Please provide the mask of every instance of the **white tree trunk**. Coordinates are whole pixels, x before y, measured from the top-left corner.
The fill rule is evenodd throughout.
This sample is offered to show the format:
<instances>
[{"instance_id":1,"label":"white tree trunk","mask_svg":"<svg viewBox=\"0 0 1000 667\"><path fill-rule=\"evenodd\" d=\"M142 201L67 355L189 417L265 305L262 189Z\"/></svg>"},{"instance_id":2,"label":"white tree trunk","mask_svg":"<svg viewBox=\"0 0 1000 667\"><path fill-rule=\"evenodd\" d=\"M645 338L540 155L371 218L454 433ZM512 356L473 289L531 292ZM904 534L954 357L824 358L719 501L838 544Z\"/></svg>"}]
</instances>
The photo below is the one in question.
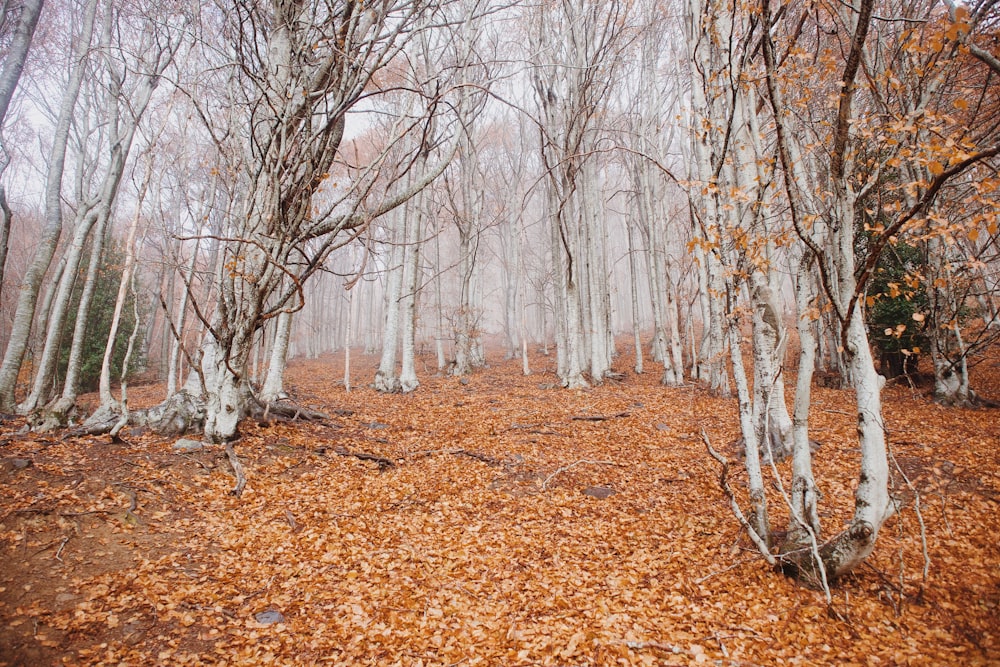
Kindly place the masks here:
<instances>
[{"instance_id":1,"label":"white tree trunk","mask_svg":"<svg viewBox=\"0 0 1000 667\"><path fill-rule=\"evenodd\" d=\"M348 306L348 319L344 339L344 381L345 391L349 393L352 387L351 382L351 347L354 324L354 290L353 288L348 291L349 308Z\"/></svg>"},{"instance_id":2,"label":"white tree trunk","mask_svg":"<svg viewBox=\"0 0 1000 667\"><path fill-rule=\"evenodd\" d=\"M111 362L124 308L132 281L136 260L136 238L147 191L152 175L153 159L152 150L147 155L146 169L137 195L135 212L129 229L125 247L126 257L117 292L110 330L106 342L99 379L99 392L101 407L110 410L117 410L118 404L111 392ZM67 377L66 388L71 386ZM139 322L135 321L134 326L139 328Z\"/></svg>"},{"instance_id":3,"label":"white tree trunk","mask_svg":"<svg viewBox=\"0 0 1000 667\"><path fill-rule=\"evenodd\" d=\"M643 354L641 334L641 321L639 309L638 288L637 250L634 243L634 225L630 223L627 227L630 277L630 290L635 361L634 370L637 374L643 374Z\"/></svg>"},{"instance_id":4,"label":"white tree trunk","mask_svg":"<svg viewBox=\"0 0 1000 667\"><path fill-rule=\"evenodd\" d=\"M757 434L757 440L767 461L784 459L791 451L791 420L788 414L784 397L784 386L781 370L786 336L780 306L765 277L758 273L756 285L751 288L751 297L754 313L752 330L754 366L753 411Z\"/></svg>"},{"instance_id":5,"label":"white tree trunk","mask_svg":"<svg viewBox=\"0 0 1000 667\"><path fill-rule=\"evenodd\" d=\"M751 505L752 527L764 544L769 545L770 528L759 449L758 430L754 419L753 406L743 361L743 355L740 344L741 335L739 329L739 321L735 314L731 314L727 328L734 380L737 391L740 425L744 443L745 466L748 474L748 491Z\"/></svg>"},{"instance_id":6,"label":"white tree trunk","mask_svg":"<svg viewBox=\"0 0 1000 667\"><path fill-rule=\"evenodd\" d=\"M797 331L799 335L800 348L793 413L792 448L791 518L789 522L788 541L791 545L802 546L810 543L807 527L812 532L814 537L820 535L821 528L818 513L818 492L811 467L812 455L808 428L812 380L815 366L817 345L813 323L817 312L812 305L815 296L813 273L814 259L807 249L798 264L795 287Z\"/></svg>"},{"instance_id":7,"label":"white tree trunk","mask_svg":"<svg viewBox=\"0 0 1000 667\"><path fill-rule=\"evenodd\" d=\"M197 263L199 244L195 244L182 275L182 282L184 286L171 323L169 324L170 330L170 344L168 353L167 380L167 396L172 396L177 390L180 374L181 359L184 348L184 337L187 318L188 302L190 294L195 267Z\"/></svg>"},{"instance_id":8,"label":"white tree trunk","mask_svg":"<svg viewBox=\"0 0 1000 667\"><path fill-rule=\"evenodd\" d=\"M384 325L382 335L382 350L380 362L374 381L375 388L381 392L392 393L400 390L400 383L396 373L396 362L399 339L400 301L403 279L404 241L402 209L392 215L393 227L392 237L394 241L390 256L386 282Z\"/></svg>"},{"instance_id":9,"label":"white tree trunk","mask_svg":"<svg viewBox=\"0 0 1000 667\"><path fill-rule=\"evenodd\" d=\"M45 0L24 0L13 31L10 40L0 73L0 179L3 175L10 162L10 154L3 136L3 129L7 113L22 73L24 66L43 5ZM13 213L8 206L5 187L0 183L0 288L3 287ZM14 9L11 5L5 4L7 12L11 13ZM5 23L11 17L5 16Z\"/></svg>"},{"instance_id":10,"label":"white tree trunk","mask_svg":"<svg viewBox=\"0 0 1000 667\"><path fill-rule=\"evenodd\" d=\"M25 273L18 296L11 332L0 369L0 409L11 411L15 406L15 390L18 376L29 339L40 287L54 255L62 229L62 181L65 165L68 139L74 111L85 72L98 0L89 0L84 13L80 33L76 40L70 76L60 103L58 120L53 136L46 179L45 198L45 225L39 236L37 249Z\"/></svg>"},{"instance_id":11,"label":"white tree trunk","mask_svg":"<svg viewBox=\"0 0 1000 667\"><path fill-rule=\"evenodd\" d=\"M42 351L37 362L32 385L27 397L18 407L18 413L27 414L34 411L48 400L62 339L63 328L70 305L71 294L78 277L78 270L82 257L85 243L100 213L93 211L85 211L83 217L78 219L74 236L64 255L64 264L61 278L55 289L51 310L46 321L45 334Z\"/></svg>"},{"instance_id":12,"label":"white tree trunk","mask_svg":"<svg viewBox=\"0 0 1000 667\"><path fill-rule=\"evenodd\" d=\"M250 340L245 336L234 338L227 346L230 351L229 358L225 354L226 347L220 345L209 334L203 346L202 372L205 379L206 395L204 435L211 442L229 442L238 434L238 423L246 415L248 390L246 383L247 362L251 349Z\"/></svg>"},{"instance_id":13,"label":"white tree trunk","mask_svg":"<svg viewBox=\"0 0 1000 667\"><path fill-rule=\"evenodd\" d=\"M417 312L416 308L419 277L418 271L423 197L419 196L413 208L406 207L408 213L406 217L405 232L404 267L403 267L401 304L402 330L402 362L399 380L401 389L405 394L414 391L420 384L416 374L415 355L415 345Z\"/></svg>"},{"instance_id":14,"label":"white tree trunk","mask_svg":"<svg viewBox=\"0 0 1000 667\"><path fill-rule=\"evenodd\" d=\"M669 353L671 358L670 373L667 372L667 365L664 364L664 374L660 382L666 386L681 386L684 382L684 368L681 338L679 330L679 316L675 284L667 273L665 282L667 327Z\"/></svg>"},{"instance_id":15,"label":"white tree trunk","mask_svg":"<svg viewBox=\"0 0 1000 667\"><path fill-rule=\"evenodd\" d=\"M287 367L287 360L292 328L293 316L288 310L280 312L276 319L276 325L274 338L269 357L266 375L260 393L260 401L266 405L276 402L287 397L283 384L284 374Z\"/></svg>"}]
</instances>

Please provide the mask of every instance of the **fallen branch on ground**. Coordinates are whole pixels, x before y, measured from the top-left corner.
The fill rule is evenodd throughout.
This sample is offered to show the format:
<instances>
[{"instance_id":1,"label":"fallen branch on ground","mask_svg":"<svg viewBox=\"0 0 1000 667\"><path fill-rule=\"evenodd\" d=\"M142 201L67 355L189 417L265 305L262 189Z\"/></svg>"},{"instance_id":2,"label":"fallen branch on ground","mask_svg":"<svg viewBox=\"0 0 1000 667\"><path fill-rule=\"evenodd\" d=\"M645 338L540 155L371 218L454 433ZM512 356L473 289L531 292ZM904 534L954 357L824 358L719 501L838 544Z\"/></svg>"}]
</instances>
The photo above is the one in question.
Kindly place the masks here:
<instances>
[{"instance_id":1,"label":"fallen branch on ground","mask_svg":"<svg viewBox=\"0 0 1000 667\"><path fill-rule=\"evenodd\" d=\"M620 466L618 463L611 461L600 461L583 459L559 468L548 476L543 482L541 486L542 491L546 489L548 484L554 477L575 467L582 464Z\"/></svg>"},{"instance_id":2,"label":"fallen branch on ground","mask_svg":"<svg viewBox=\"0 0 1000 667\"><path fill-rule=\"evenodd\" d=\"M482 462L492 467L500 467L504 464L500 460L482 453L463 449L456 450L452 450L448 453L458 456L465 456Z\"/></svg>"},{"instance_id":3,"label":"fallen branch on ground","mask_svg":"<svg viewBox=\"0 0 1000 667\"><path fill-rule=\"evenodd\" d=\"M622 418L631 416L630 412L625 411L609 415L582 415L572 416L570 419L574 421L603 421L618 418Z\"/></svg>"},{"instance_id":4,"label":"fallen branch on ground","mask_svg":"<svg viewBox=\"0 0 1000 667\"><path fill-rule=\"evenodd\" d=\"M395 466L393 461L387 458L362 452L353 452L343 447L336 447L331 450L321 449L320 453L327 451L331 451L339 456L348 457L353 457L362 460L374 462L382 469Z\"/></svg>"},{"instance_id":5,"label":"fallen branch on ground","mask_svg":"<svg viewBox=\"0 0 1000 667\"><path fill-rule=\"evenodd\" d=\"M733 491L728 482L729 461L712 447L706 431L702 429L701 433L703 441L710 455L722 465L722 470L719 477L720 486L729 499L732 511L742 526L748 533L758 550L770 565L776 566L777 562L760 536L750 524L740 508Z\"/></svg>"}]
</instances>

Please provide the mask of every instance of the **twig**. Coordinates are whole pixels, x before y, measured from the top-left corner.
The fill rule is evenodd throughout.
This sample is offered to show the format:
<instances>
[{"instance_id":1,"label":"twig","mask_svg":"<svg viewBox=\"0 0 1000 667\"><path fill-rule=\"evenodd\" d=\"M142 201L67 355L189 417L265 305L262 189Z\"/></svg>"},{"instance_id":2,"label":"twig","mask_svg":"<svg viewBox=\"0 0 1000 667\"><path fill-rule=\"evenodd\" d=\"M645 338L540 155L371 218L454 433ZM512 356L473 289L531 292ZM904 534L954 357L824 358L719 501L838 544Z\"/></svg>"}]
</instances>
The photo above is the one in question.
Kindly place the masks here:
<instances>
[{"instance_id":1,"label":"twig","mask_svg":"<svg viewBox=\"0 0 1000 667\"><path fill-rule=\"evenodd\" d=\"M955 537L951 527L947 517L947 502L946 498L943 494L939 492L935 494L938 495L942 502L942 518L950 537Z\"/></svg>"},{"instance_id":2,"label":"twig","mask_svg":"<svg viewBox=\"0 0 1000 667\"><path fill-rule=\"evenodd\" d=\"M768 547L760 536L746 518L739 506L734 493L728 482L729 461L712 447L706 431L702 428L701 433L703 441L710 455L722 465L722 470L719 477L720 486L729 499L732 511L740 523L746 530L760 553L771 566L776 566L777 562L775 558L770 552Z\"/></svg>"},{"instance_id":3,"label":"twig","mask_svg":"<svg viewBox=\"0 0 1000 667\"><path fill-rule=\"evenodd\" d=\"M595 460L581 459L570 464L559 468L549 475L543 482L541 486L542 491L546 489L548 484L554 477L575 467L582 464L601 465L617 466L621 465L612 461L599 461Z\"/></svg>"},{"instance_id":4,"label":"twig","mask_svg":"<svg viewBox=\"0 0 1000 667\"><path fill-rule=\"evenodd\" d=\"M729 653L723 641L723 637L717 633L714 633L713 637L717 642L720 648L721 654L722 652L723 657L727 658L729 657Z\"/></svg>"},{"instance_id":5,"label":"twig","mask_svg":"<svg viewBox=\"0 0 1000 667\"><path fill-rule=\"evenodd\" d=\"M61 540L53 540L32 554L31 553L30 559L48 550L58 542ZM68 536L64 536L61 541L59 552L60 552L65 544L71 538Z\"/></svg>"},{"instance_id":6,"label":"twig","mask_svg":"<svg viewBox=\"0 0 1000 667\"><path fill-rule=\"evenodd\" d=\"M377 464L381 470L396 465L392 460L379 456L362 452L352 452L343 447L337 447L331 450L339 456L359 458L360 460L371 461Z\"/></svg>"},{"instance_id":7,"label":"twig","mask_svg":"<svg viewBox=\"0 0 1000 667\"><path fill-rule=\"evenodd\" d=\"M677 644L654 641L635 641L615 640L608 643L622 645L634 650L639 650L651 648L669 652L674 654L689 653Z\"/></svg>"},{"instance_id":8,"label":"twig","mask_svg":"<svg viewBox=\"0 0 1000 667\"><path fill-rule=\"evenodd\" d=\"M227 442L225 446L225 450L236 477L236 484L230 493L236 497L240 498L246 484L246 480L244 468L235 450L232 442Z\"/></svg>"},{"instance_id":9,"label":"twig","mask_svg":"<svg viewBox=\"0 0 1000 667\"><path fill-rule=\"evenodd\" d=\"M820 582L828 604L832 604L832 596L829 586L825 563L820 552L817 536L813 526L799 513L784 487L782 479L777 467L771 445L769 418L770 412L770 403L773 392L769 389L767 397L767 404L764 409L765 418L764 423L764 438L771 470L779 491L792 517L796 522L806 533L809 538L811 554L820 576ZM783 366L780 366L771 382L771 388L773 388L783 370ZM783 341L787 332L786 331L782 336Z\"/></svg>"},{"instance_id":10,"label":"twig","mask_svg":"<svg viewBox=\"0 0 1000 667\"><path fill-rule=\"evenodd\" d=\"M95 510L76 512L59 512L52 508L26 508L24 509L14 510L12 514L31 514L54 515L62 517L77 517L91 515L110 515L115 512L108 510Z\"/></svg>"},{"instance_id":11,"label":"twig","mask_svg":"<svg viewBox=\"0 0 1000 667\"><path fill-rule=\"evenodd\" d=\"M920 494L916 488L898 463L890 447L889 455L893 463L905 482L907 486L914 494L914 508L920 529L923 564L922 576L925 584L929 575L930 561L925 523L922 516L922 512L920 506Z\"/></svg>"},{"instance_id":12,"label":"twig","mask_svg":"<svg viewBox=\"0 0 1000 667\"><path fill-rule=\"evenodd\" d=\"M179 455L184 458L191 460L204 469L209 470L215 467L207 465L196 458L188 454L180 453Z\"/></svg>"},{"instance_id":13,"label":"twig","mask_svg":"<svg viewBox=\"0 0 1000 667\"><path fill-rule=\"evenodd\" d=\"M55 559L59 561L59 562L63 562L61 557L61 553L68 542L70 538L69 536L65 536L62 541L55 555Z\"/></svg>"},{"instance_id":14,"label":"twig","mask_svg":"<svg viewBox=\"0 0 1000 667\"><path fill-rule=\"evenodd\" d=\"M701 584L711 578L734 569L744 564L757 560L757 557L740 560L727 567L704 576L694 581L695 584Z\"/></svg>"},{"instance_id":15,"label":"twig","mask_svg":"<svg viewBox=\"0 0 1000 667\"><path fill-rule=\"evenodd\" d=\"M415 452L410 456L413 458L423 458L439 454L446 454L458 456L465 456L482 462L493 467L500 467L506 464L505 462L480 452L463 449L437 449L435 450L427 450Z\"/></svg>"},{"instance_id":16,"label":"twig","mask_svg":"<svg viewBox=\"0 0 1000 667\"><path fill-rule=\"evenodd\" d=\"M584 415L572 416L570 419L574 421L603 421L618 418L622 418L631 416L630 412L625 411L609 415Z\"/></svg>"},{"instance_id":17,"label":"twig","mask_svg":"<svg viewBox=\"0 0 1000 667\"><path fill-rule=\"evenodd\" d=\"M501 461L495 458L482 453L463 449L449 451L450 454L460 456L464 456L475 459L494 467L499 467L503 465Z\"/></svg>"},{"instance_id":18,"label":"twig","mask_svg":"<svg viewBox=\"0 0 1000 667\"><path fill-rule=\"evenodd\" d=\"M904 593L903 588L898 584L892 581L888 575L866 560L861 563L877 575L884 585L888 587L901 595Z\"/></svg>"}]
</instances>

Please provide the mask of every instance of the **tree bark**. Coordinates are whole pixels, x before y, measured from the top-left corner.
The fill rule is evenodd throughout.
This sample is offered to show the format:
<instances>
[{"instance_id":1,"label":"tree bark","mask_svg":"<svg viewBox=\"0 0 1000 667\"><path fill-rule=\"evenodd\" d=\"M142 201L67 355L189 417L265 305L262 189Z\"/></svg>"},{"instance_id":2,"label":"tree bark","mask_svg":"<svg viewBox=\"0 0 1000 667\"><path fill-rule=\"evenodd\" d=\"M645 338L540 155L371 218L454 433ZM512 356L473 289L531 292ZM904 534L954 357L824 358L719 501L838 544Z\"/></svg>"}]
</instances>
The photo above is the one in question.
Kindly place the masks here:
<instances>
[{"instance_id":1,"label":"tree bark","mask_svg":"<svg viewBox=\"0 0 1000 667\"><path fill-rule=\"evenodd\" d=\"M415 347L417 311L417 300L419 285L419 258L423 197L419 194L406 217L405 234L404 263L402 279L403 283L400 307L402 319L402 360L399 380L401 392L408 393L417 389L420 384L416 374L415 356L416 352Z\"/></svg>"},{"instance_id":2,"label":"tree bark","mask_svg":"<svg viewBox=\"0 0 1000 667\"><path fill-rule=\"evenodd\" d=\"M396 373L396 360L399 341L400 302L402 289L405 239L403 213L402 209L392 215L392 234L393 243L387 268L386 287L384 303L384 325L382 333L382 349L380 363L374 379L374 386L379 392L392 393L400 390L400 383Z\"/></svg>"},{"instance_id":3,"label":"tree bark","mask_svg":"<svg viewBox=\"0 0 1000 667\"><path fill-rule=\"evenodd\" d=\"M0 179L10 162L10 157L3 134L3 129L9 107L20 79L40 15L44 4L44 0L23 0L21 7L0 73ZM7 202L5 187L0 183L0 290L4 283L6 262L13 214ZM6 14L14 11L10 5L6 5ZM4 16L5 24L9 17Z\"/></svg>"},{"instance_id":4,"label":"tree bark","mask_svg":"<svg viewBox=\"0 0 1000 667\"><path fill-rule=\"evenodd\" d=\"M271 349L265 378L259 396L260 401L266 405L273 403L287 397L283 382L285 370L287 366L287 359L292 328L293 314L289 311L281 311L276 319L276 328L274 340Z\"/></svg>"},{"instance_id":5,"label":"tree bark","mask_svg":"<svg viewBox=\"0 0 1000 667\"><path fill-rule=\"evenodd\" d=\"M74 51L70 76L60 104L58 121L54 132L48 166L45 191L45 224L39 235L37 248L24 276L19 293L10 336L0 368L0 410L13 411L15 407L15 390L18 376L29 339L40 287L54 255L62 229L62 184L69 134L80 89L85 74L98 0L88 0Z\"/></svg>"}]
</instances>

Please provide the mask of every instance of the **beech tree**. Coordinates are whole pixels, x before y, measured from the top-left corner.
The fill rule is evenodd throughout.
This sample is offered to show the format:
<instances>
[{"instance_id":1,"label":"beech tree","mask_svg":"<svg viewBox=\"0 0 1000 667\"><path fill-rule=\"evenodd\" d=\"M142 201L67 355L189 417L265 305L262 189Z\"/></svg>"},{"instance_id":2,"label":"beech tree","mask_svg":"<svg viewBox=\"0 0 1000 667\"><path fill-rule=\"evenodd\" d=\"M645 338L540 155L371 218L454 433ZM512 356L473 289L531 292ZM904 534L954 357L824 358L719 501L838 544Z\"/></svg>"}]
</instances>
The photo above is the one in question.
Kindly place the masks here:
<instances>
[{"instance_id":1,"label":"beech tree","mask_svg":"<svg viewBox=\"0 0 1000 667\"><path fill-rule=\"evenodd\" d=\"M919 141L940 119L928 105L936 99L938 84L954 71L958 41L972 24L946 21L932 4L912 3L886 9L903 27L884 19L873 0L863 0L859 6L776 11L768 0L761 0L762 25L777 28L760 33L768 103L772 111L780 175L795 232L806 254L805 264L816 262L822 294L836 316L838 336L850 384L855 392L861 457L854 515L849 528L820 545L789 552L783 560L789 569L811 577L832 579L852 570L872 552L881 526L895 509L890 495L886 437L880 394L884 380L876 371L862 314L865 288L880 255L890 240L927 214L946 182L1000 152L995 136L983 137L967 150L955 151ZM828 91L804 87L795 75L814 75L810 68L795 69L792 63L810 57L796 45L802 34L818 34L817 54L843 53L842 59L814 60L817 64L836 63L835 74L826 78L839 83ZM927 175L901 185L908 196L894 203L879 197L890 188L886 175L904 164L926 166ZM899 79L909 71L924 81L912 99L895 98ZM876 237L862 256L856 257L855 234L863 225L874 229ZM803 102L813 117L808 133L796 125L793 109ZM834 101L833 107L810 106L810 97L821 92ZM806 337L799 370L813 352ZM796 438L796 457L804 457L807 444ZM865 217L876 211L887 216L884 224ZM864 150L873 141L887 149L877 153ZM910 71L911 58L921 62ZM803 26L815 26L818 31L803 30Z\"/></svg>"},{"instance_id":2,"label":"beech tree","mask_svg":"<svg viewBox=\"0 0 1000 667\"><path fill-rule=\"evenodd\" d=\"M602 382L610 370L613 351L610 317L604 200L600 190L599 168L594 153L599 137L600 121L608 104L614 77L630 36L628 5L618 2L606 3L567 1L540 5L531 17L529 37L535 60L531 83L536 100L547 214L550 223L552 264L555 274L555 313L558 374L564 387L579 388Z\"/></svg>"},{"instance_id":3,"label":"beech tree","mask_svg":"<svg viewBox=\"0 0 1000 667\"><path fill-rule=\"evenodd\" d=\"M680 128L671 117L678 115L682 81L674 61L682 59L674 33L674 17L665 16L654 2L641 7L644 28L634 48L634 70L623 77L630 106L624 110L623 161L631 180L628 208L629 259L631 267L632 315L637 354L636 370L641 373L643 360L640 345L639 286L641 281L647 285L653 328L650 349L653 360L663 365L661 383L667 386L682 385L685 377L680 327L678 258L687 252L682 240L686 234L688 210L678 215L677 202L684 202L684 195L666 166L672 162L671 152L676 150ZM644 263L645 282L639 279L640 263Z\"/></svg>"},{"instance_id":4,"label":"beech tree","mask_svg":"<svg viewBox=\"0 0 1000 667\"><path fill-rule=\"evenodd\" d=\"M27 346L42 284L56 250L63 226L62 185L67 155L67 149L76 103L87 68L87 61L98 4L97 0L88 0L83 13L70 64L70 73L59 104L47 168L45 192L45 224L39 235L35 252L22 280L11 331L0 367L0 409L12 411L16 408L15 389Z\"/></svg>"},{"instance_id":5,"label":"beech tree","mask_svg":"<svg viewBox=\"0 0 1000 667\"><path fill-rule=\"evenodd\" d=\"M46 406L42 427L65 421L67 412L75 405L79 370L89 311L94 293L95 279L112 219L112 213L140 124L161 79L179 45L178 31L167 13L154 22L141 15L129 15L106 2L103 7L103 23L98 52L104 54L95 67L95 81L106 82L107 97L88 89L87 100L100 100L97 105L79 106L74 116L82 141L76 146L86 167L77 173L77 206L72 237L61 260L61 270L50 309L46 314L44 344L35 365L34 379L27 397L17 408L23 414L32 413L48 402L73 288L88 244L90 248L70 349L66 376L59 399ZM87 143L91 127L107 127L106 131L96 150ZM130 34L134 24L137 34ZM108 157L99 156L106 149Z\"/></svg>"},{"instance_id":6,"label":"beech tree","mask_svg":"<svg viewBox=\"0 0 1000 667\"><path fill-rule=\"evenodd\" d=\"M44 4L44 0L26 0L18 7L6 2L3 7L3 14L0 18L0 31L10 32L10 43L0 71L0 286L3 286L12 219L13 214L7 201L6 190L2 181L3 175L10 163L11 158L3 136L3 129L9 108L23 71L35 30Z\"/></svg>"},{"instance_id":7,"label":"beech tree","mask_svg":"<svg viewBox=\"0 0 1000 667\"><path fill-rule=\"evenodd\" d=\"M261 4L238 2L226 13L206 12L207 28L231 40L217 46L221 67L215 71L230 76L225 88L244 100L247 115L227 127L213 126L213 118L199 110L217 144L231 145L220 153L231 158L225 172L237 176L241 195L218 234L188 236L189 243L218 242L215 303L198 309L208 328L201 349L200 387L178 392L176 404L191 405L191 393L204 395L204 434L213 441L228 441L236 435L238 421L257 403L249 381L249 364L256 334L265 322L302 307L302 284L323 266L324 259L338 246L355 238L371 221L407 202L442 171L455 148L442 150L440 160L412 174L421 152L415 149L408 154L388 182L379 170L389 149L409 132L423 133L431 118L449 108L445 90L428 97L418 90L415 112L397 122L385 148L357 170L347 187L327 188L343 141L346 116L358 103L381 90L380 72L404 64L399 57L409 41L442 20L441 5L417 1L388 2L369 7L336 0L296 0ZM144 417L155 420L177 410L164 405ZM444 120L440 122L442 137L455 133ZM200 416L197 410L181 409L189 421ZM377 184L384 194L371 196Z\"/></svg>"}]
</instances>

